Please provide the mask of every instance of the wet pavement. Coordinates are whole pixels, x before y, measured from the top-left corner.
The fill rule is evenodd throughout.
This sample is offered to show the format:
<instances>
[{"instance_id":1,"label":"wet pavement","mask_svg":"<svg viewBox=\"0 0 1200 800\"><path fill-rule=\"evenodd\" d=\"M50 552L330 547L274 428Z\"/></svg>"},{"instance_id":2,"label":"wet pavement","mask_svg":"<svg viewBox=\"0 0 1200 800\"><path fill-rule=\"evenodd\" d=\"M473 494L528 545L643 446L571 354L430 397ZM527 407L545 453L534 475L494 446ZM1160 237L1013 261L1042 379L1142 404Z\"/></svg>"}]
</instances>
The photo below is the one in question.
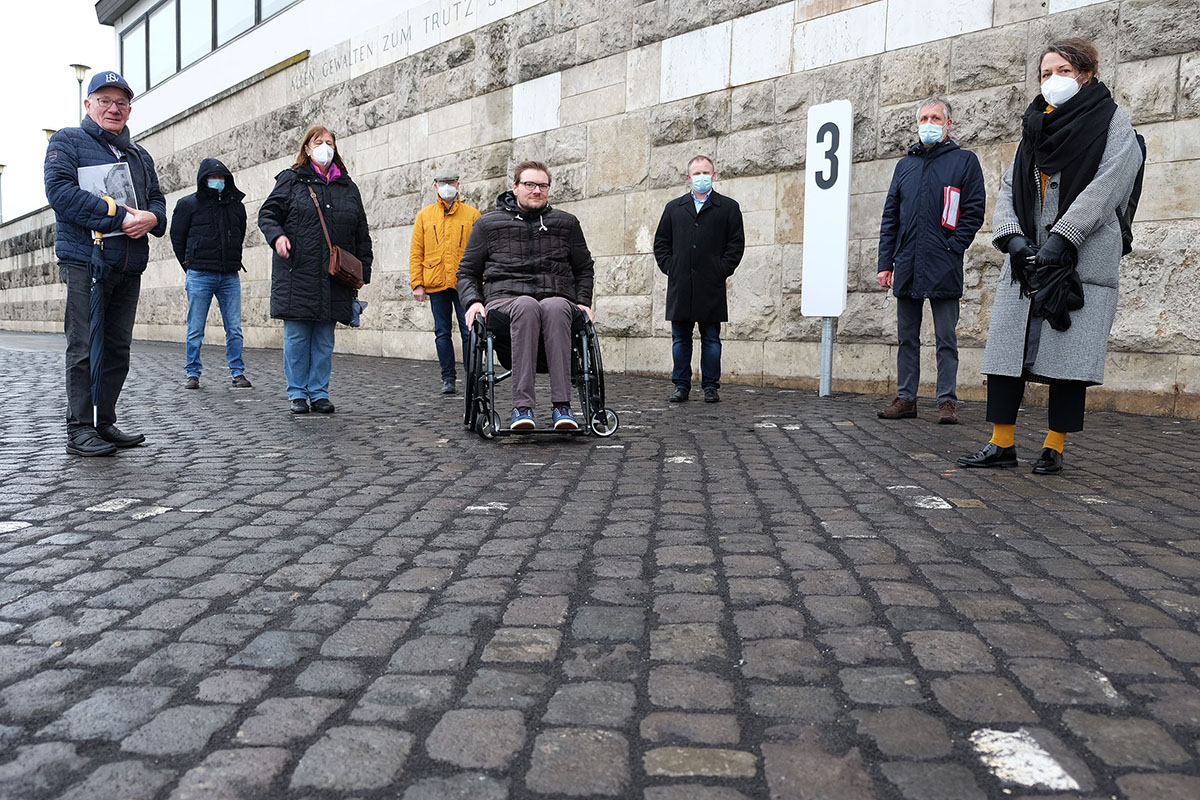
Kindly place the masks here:
<instances>
[{"instance_id":1,"label":"wet pavement","mask_svg":"<svg viewBox=\"0 0 1200 800\"><path fill-rule=\"evenodd\" d=\"M1084 432L1068 437L1063 476L1030 475L1044 433L1045 409L1023 410L1017 432L1018 470L955 470L954 457L978 449L989 433L981 404L961 405L962 426L938 426L932 400L915 420L884 422L874 414L889 398L724 386L721 404L667 404L668 380L608 375L608 401L623 421L615 437L481 439L461 427L461 397L442 398L435 363L336 355L330 416L288 414L279 351L246 351L251 390L231 389L219 349L206 349L201 390L183 390L182 345L136 343L118 424L147 434L147 445L95 460L64 454L61 336L0 333L0 799L453 798L613 797L666 800L1068 797L1200 798L1200 493L1196 488L1200 422L1093 413Z\"/></svg>"}]
</instances>

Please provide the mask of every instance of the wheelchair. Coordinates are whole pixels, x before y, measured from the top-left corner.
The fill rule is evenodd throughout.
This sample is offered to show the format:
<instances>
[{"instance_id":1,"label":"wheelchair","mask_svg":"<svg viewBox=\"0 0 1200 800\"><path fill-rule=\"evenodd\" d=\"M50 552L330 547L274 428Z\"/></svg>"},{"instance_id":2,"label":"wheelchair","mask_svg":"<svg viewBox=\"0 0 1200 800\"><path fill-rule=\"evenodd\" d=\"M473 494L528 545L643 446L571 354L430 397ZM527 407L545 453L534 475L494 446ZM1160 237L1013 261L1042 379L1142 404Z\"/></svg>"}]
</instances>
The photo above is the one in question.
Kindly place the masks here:
<instances>
[{"instance_id":1,"label":"wheelchair","mask_svg":"<svg viewBox=\"0 0 1200 800\"><path fill-rule=\"evenodd\" d=\"M542 429L513 431L502 425L495 398L496 385L511 377L511 340L509 336L510 319L494 310L487 313L486 320L476 316L472 324L468 344L464 426L488 440L498 436L547 434L608 437L616 433L620 423L617 412L605 407L604 382L601 354L594 326L582 310L575 308L572 321L571 381L579 396L578 430ZM548 373L543 343L539 341L536 373Z\"/></svg>"}]
</instances>

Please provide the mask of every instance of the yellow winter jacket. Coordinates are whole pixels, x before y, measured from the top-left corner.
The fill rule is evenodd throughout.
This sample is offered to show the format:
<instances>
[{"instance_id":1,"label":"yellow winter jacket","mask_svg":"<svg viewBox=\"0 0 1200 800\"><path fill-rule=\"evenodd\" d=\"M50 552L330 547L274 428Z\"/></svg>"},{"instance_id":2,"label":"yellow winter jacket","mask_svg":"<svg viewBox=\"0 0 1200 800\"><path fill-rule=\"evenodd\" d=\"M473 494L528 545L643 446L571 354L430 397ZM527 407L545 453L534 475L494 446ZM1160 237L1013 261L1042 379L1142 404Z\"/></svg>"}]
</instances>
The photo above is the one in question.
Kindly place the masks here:
<instances>
[{"instance_id":1,"label":"yellow winter jacket","mask_svg":"<svg viewBox=\"0 0 1200 800\"><path fill-rule=\"evenodd\" d=\"M423 287L426 292L435 292L455 288L459 263L474 222L482 215L477 209L456 199L453 205L448 206L440 199L419 211L414 223L410 253L410 284L412 288Z\"/></svg>"}]
</instances>

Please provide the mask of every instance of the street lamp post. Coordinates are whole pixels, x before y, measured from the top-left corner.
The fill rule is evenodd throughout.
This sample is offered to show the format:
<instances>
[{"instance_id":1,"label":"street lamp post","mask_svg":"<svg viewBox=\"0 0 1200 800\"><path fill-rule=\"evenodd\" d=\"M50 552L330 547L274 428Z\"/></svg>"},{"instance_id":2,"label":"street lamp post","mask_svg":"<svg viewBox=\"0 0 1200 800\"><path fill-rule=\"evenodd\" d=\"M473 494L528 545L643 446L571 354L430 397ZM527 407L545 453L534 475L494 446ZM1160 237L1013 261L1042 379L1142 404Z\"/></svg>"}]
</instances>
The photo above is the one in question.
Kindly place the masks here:
<instances>
[{"instance_id":1,"label":"street lamp post","mask_svg":"<svg viewBox=\"0 0 1200 800\"><path fill-rule=\"evenodd\" d=\"M44 134L45 134L48 142L52 137L58 130L56 129L45 128L47 129L42 129Z\"/></svg>"},{"instance_id":2,"label":"street lamp post","mask_svg":"<svg viewBox=\"0 0 1200 800\"><path fill-rule=\"evenodd\" d=\"M70 65L74 69L79 88L79 115L81 119L84 116L82 87L84 79L90 66L81 64L74 64Z\"/></svg>"},{"instance_id":3,"label":"street lamp post","mask_svg":"<svg viewBox=\"0 0 1200 800\"><path fill-rule=\"evenodd\" d=\"M0 223L4 222L3 221L3 212L2 197L2 193L0 193ZM0 164L0 176L1 178L5 166L4 164Z\"/></svg>"}]
</instances>

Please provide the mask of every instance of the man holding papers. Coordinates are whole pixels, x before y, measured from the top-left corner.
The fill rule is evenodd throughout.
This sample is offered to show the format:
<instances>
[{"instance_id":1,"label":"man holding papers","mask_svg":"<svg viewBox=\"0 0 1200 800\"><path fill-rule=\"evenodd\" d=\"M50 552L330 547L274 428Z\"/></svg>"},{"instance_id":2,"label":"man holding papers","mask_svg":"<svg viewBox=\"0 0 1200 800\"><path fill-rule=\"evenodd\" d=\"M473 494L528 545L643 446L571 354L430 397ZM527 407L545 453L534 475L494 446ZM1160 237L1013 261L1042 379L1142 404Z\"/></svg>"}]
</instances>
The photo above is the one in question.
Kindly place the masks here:
<instances>
[{"instance_id":1,"label":"man holding papers","mask_svg":"<svg viewBox=\"0 0 1200 800\"><path fill-rule=\"evenodd\" d=\"M896 167L884 206L878 250L878 279L881 287L892 289L897 301L897 397L877 415L884 419L915 418L920 366L920 332L924 302L928 298L932 311L936 340L938 423L957 424L956 385L958 362L956 328L964 283L963 254L984 222L985 184L979 161L973 153L960 147L950 138L951 104L942 97L929 97L917 106L918 142L912 145Z\"/></svg>"}]
</instances>

